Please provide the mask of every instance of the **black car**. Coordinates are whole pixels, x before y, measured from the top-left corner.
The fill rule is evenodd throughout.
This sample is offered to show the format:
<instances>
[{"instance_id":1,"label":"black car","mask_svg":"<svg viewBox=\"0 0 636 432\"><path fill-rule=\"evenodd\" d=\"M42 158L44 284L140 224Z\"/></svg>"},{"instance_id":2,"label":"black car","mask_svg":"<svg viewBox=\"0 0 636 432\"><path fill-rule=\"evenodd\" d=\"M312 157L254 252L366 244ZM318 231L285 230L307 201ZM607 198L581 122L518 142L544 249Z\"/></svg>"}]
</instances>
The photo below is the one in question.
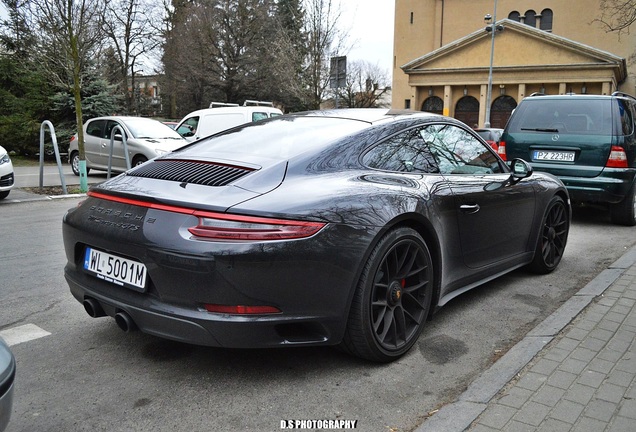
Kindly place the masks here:
<instances>
[{"instance_id":1,"label":"black car","mask_svg":"<svg viewBox=\"0 0 636 432\"><path fill-rule=\"evenodd\" d=\"M603 204L609 207L612 222L629 226L636 226L636 98L617 92L611 95L535 95L525 98L514 111L501 138L499 154L509 158L523 158L529 161L536 170L552 173L563 181L573 202Z\"/></svg>"},{"instance_id":2,"label":"black car","mask_svg":"<svg viewBox=\"0 0 636 432\"><path fill-rule=\"evenodd\" d=\"M366 109L311 112L283 116L231 129L167 154L90 189L87 200L64 216L63 235L68 262L64 272L72 293L92 317L110 315L123 330L139 329L153 335L194 344L239 348L338 345L353 355L376 361L390 361L402 355L414 344L430 314L456 296L480 284L524 265L541 274L555 270L564 252L570 224L569 197L562 183L552 175L536 173L522 160L511 161L510 169L476 133L458 120L426 113Z\"/></svg>"}]
</instances>

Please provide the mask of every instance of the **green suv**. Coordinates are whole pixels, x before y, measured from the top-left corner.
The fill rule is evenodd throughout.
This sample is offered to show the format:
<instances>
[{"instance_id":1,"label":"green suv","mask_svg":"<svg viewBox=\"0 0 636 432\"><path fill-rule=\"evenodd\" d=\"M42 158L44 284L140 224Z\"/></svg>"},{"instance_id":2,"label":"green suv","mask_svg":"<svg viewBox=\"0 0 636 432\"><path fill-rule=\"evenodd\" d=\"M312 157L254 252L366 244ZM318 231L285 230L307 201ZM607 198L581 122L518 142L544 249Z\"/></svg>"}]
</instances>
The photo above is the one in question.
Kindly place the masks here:
<instances>
[{"instance_id":1,"label":"green suv","mask_svg":"<svg viewBox=\"0 0 636 432\"><path fill-rule=\"evenodd\" d=\"M509 160L520 158L530 161L535 170L548 172L560 178L567 188L573 202L586 202L609 204L612 223L632 226L636 225L636 133L635 129L636 109L636 97L617 92L610 95L532 95L523 99L513 113L502 135L498 151L503 158Z\"/></svg>"}]
</instances>

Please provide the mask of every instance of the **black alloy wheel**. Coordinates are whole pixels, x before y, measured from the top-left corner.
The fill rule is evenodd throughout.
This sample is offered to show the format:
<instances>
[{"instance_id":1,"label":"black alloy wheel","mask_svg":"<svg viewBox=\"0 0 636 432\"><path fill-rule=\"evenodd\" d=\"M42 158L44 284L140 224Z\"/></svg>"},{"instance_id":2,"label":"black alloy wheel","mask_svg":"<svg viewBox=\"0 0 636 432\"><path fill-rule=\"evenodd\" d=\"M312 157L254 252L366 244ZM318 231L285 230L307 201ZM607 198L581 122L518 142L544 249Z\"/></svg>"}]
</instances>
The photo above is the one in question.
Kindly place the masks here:
<instances>
[{"instance_id":1,"label":"black alloy wheel","mask_svg":"<svg viewBox=\"0 0 636 432\"><path fill-rule=\"evenodd\" d=\"M409 350L417 340L429 313L433 289L434 275L431 255L422 237L414 229L402 227L387 233L380 241L371 254L365 266L353 300L346 332L342 345L345 350L352 354L372 361L387 362L397 359Z\"/></svg>"},{"instance_id":2,"label":"black alloy wheel","mask_svg":"<svg viewBox=\"0 0 636 432\"><path fill-rule=\"evenodd\" d=\"M566 204L560 196L554 196L548 206L541 226L541 230L535 250L535 255L533 261L530 265L530 268L534 273L545 274L552 272L558 265L563 255L566 245L569 231L570 219Z\"/></svg>"}]
</instances>

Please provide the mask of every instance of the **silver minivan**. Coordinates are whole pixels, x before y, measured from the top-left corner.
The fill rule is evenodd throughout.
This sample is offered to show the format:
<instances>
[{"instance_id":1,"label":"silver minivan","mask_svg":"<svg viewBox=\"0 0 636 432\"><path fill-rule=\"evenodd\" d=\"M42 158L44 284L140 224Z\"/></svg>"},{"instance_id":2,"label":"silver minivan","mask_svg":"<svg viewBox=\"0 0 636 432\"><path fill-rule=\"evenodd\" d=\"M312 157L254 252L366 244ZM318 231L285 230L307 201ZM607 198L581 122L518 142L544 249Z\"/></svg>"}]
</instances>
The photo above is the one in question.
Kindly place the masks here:
<instances>
[{"instance_id":1,"label":"silver minivan","mask_svg":"<svg viewBox=\"0 0 636 432\"><path fill-rule=\"evenodd\" d=\"M107 171L109 162L112 130L118 125L121 129L115 132L113 143L112 162L112 171L122 172L127 169L122 136L122 130L125 135L131 167L139 165L157 156L177 149L188 143L185 139L171 128L159 121L148 118L119 116L93 118L84 124L85 155L87 171L94 169ZM79 176L79 157L78 138L76 133L71 139L69 147L69 160L74 174Z\"/></svg>"}]
</instances>

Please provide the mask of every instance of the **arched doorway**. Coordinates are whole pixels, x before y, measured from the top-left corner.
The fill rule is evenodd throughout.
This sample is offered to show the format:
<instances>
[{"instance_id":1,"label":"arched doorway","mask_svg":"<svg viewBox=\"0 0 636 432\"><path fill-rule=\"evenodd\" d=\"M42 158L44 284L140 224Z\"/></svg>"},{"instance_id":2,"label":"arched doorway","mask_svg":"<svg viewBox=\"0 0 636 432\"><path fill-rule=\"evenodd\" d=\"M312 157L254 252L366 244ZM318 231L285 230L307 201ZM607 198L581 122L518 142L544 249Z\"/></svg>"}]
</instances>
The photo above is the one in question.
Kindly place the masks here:
<instances>
[{"instance_id":1,"label":"arched doorway","mask_svg":"<svg viewBox=\"0 0 636 432\"><path fill-rule=\"evenodd\" d=\"M463 122L469 126L473 127L478 124L479 120L479 101L475 98L471 96L463 96L457 103L455 109L455 118Z\"/></svg>"},{"instance_id":2,"label":"arched doorway","mask_svg":"<svg viewBox=\"0 0 636 432\"><path fill-rule=\"evenodd\" d=\"M421 111L431 112L437 114L443 114L443 100L436 96L431 96L424 101L422 105Z\"/></svg>"},{"instance_id":3,"label":"arched doorway","mask_svg":"<svg viewBox=\"0 0 636 432\"><path fill-rule=\"evenodd\" d=\"M491 128L504 128L507 122L511 115L512 111L516 108L517 104L515 100L511 96L504 95L497 98L493 103L491 109Z\"/></svg>"}]
</instances>

